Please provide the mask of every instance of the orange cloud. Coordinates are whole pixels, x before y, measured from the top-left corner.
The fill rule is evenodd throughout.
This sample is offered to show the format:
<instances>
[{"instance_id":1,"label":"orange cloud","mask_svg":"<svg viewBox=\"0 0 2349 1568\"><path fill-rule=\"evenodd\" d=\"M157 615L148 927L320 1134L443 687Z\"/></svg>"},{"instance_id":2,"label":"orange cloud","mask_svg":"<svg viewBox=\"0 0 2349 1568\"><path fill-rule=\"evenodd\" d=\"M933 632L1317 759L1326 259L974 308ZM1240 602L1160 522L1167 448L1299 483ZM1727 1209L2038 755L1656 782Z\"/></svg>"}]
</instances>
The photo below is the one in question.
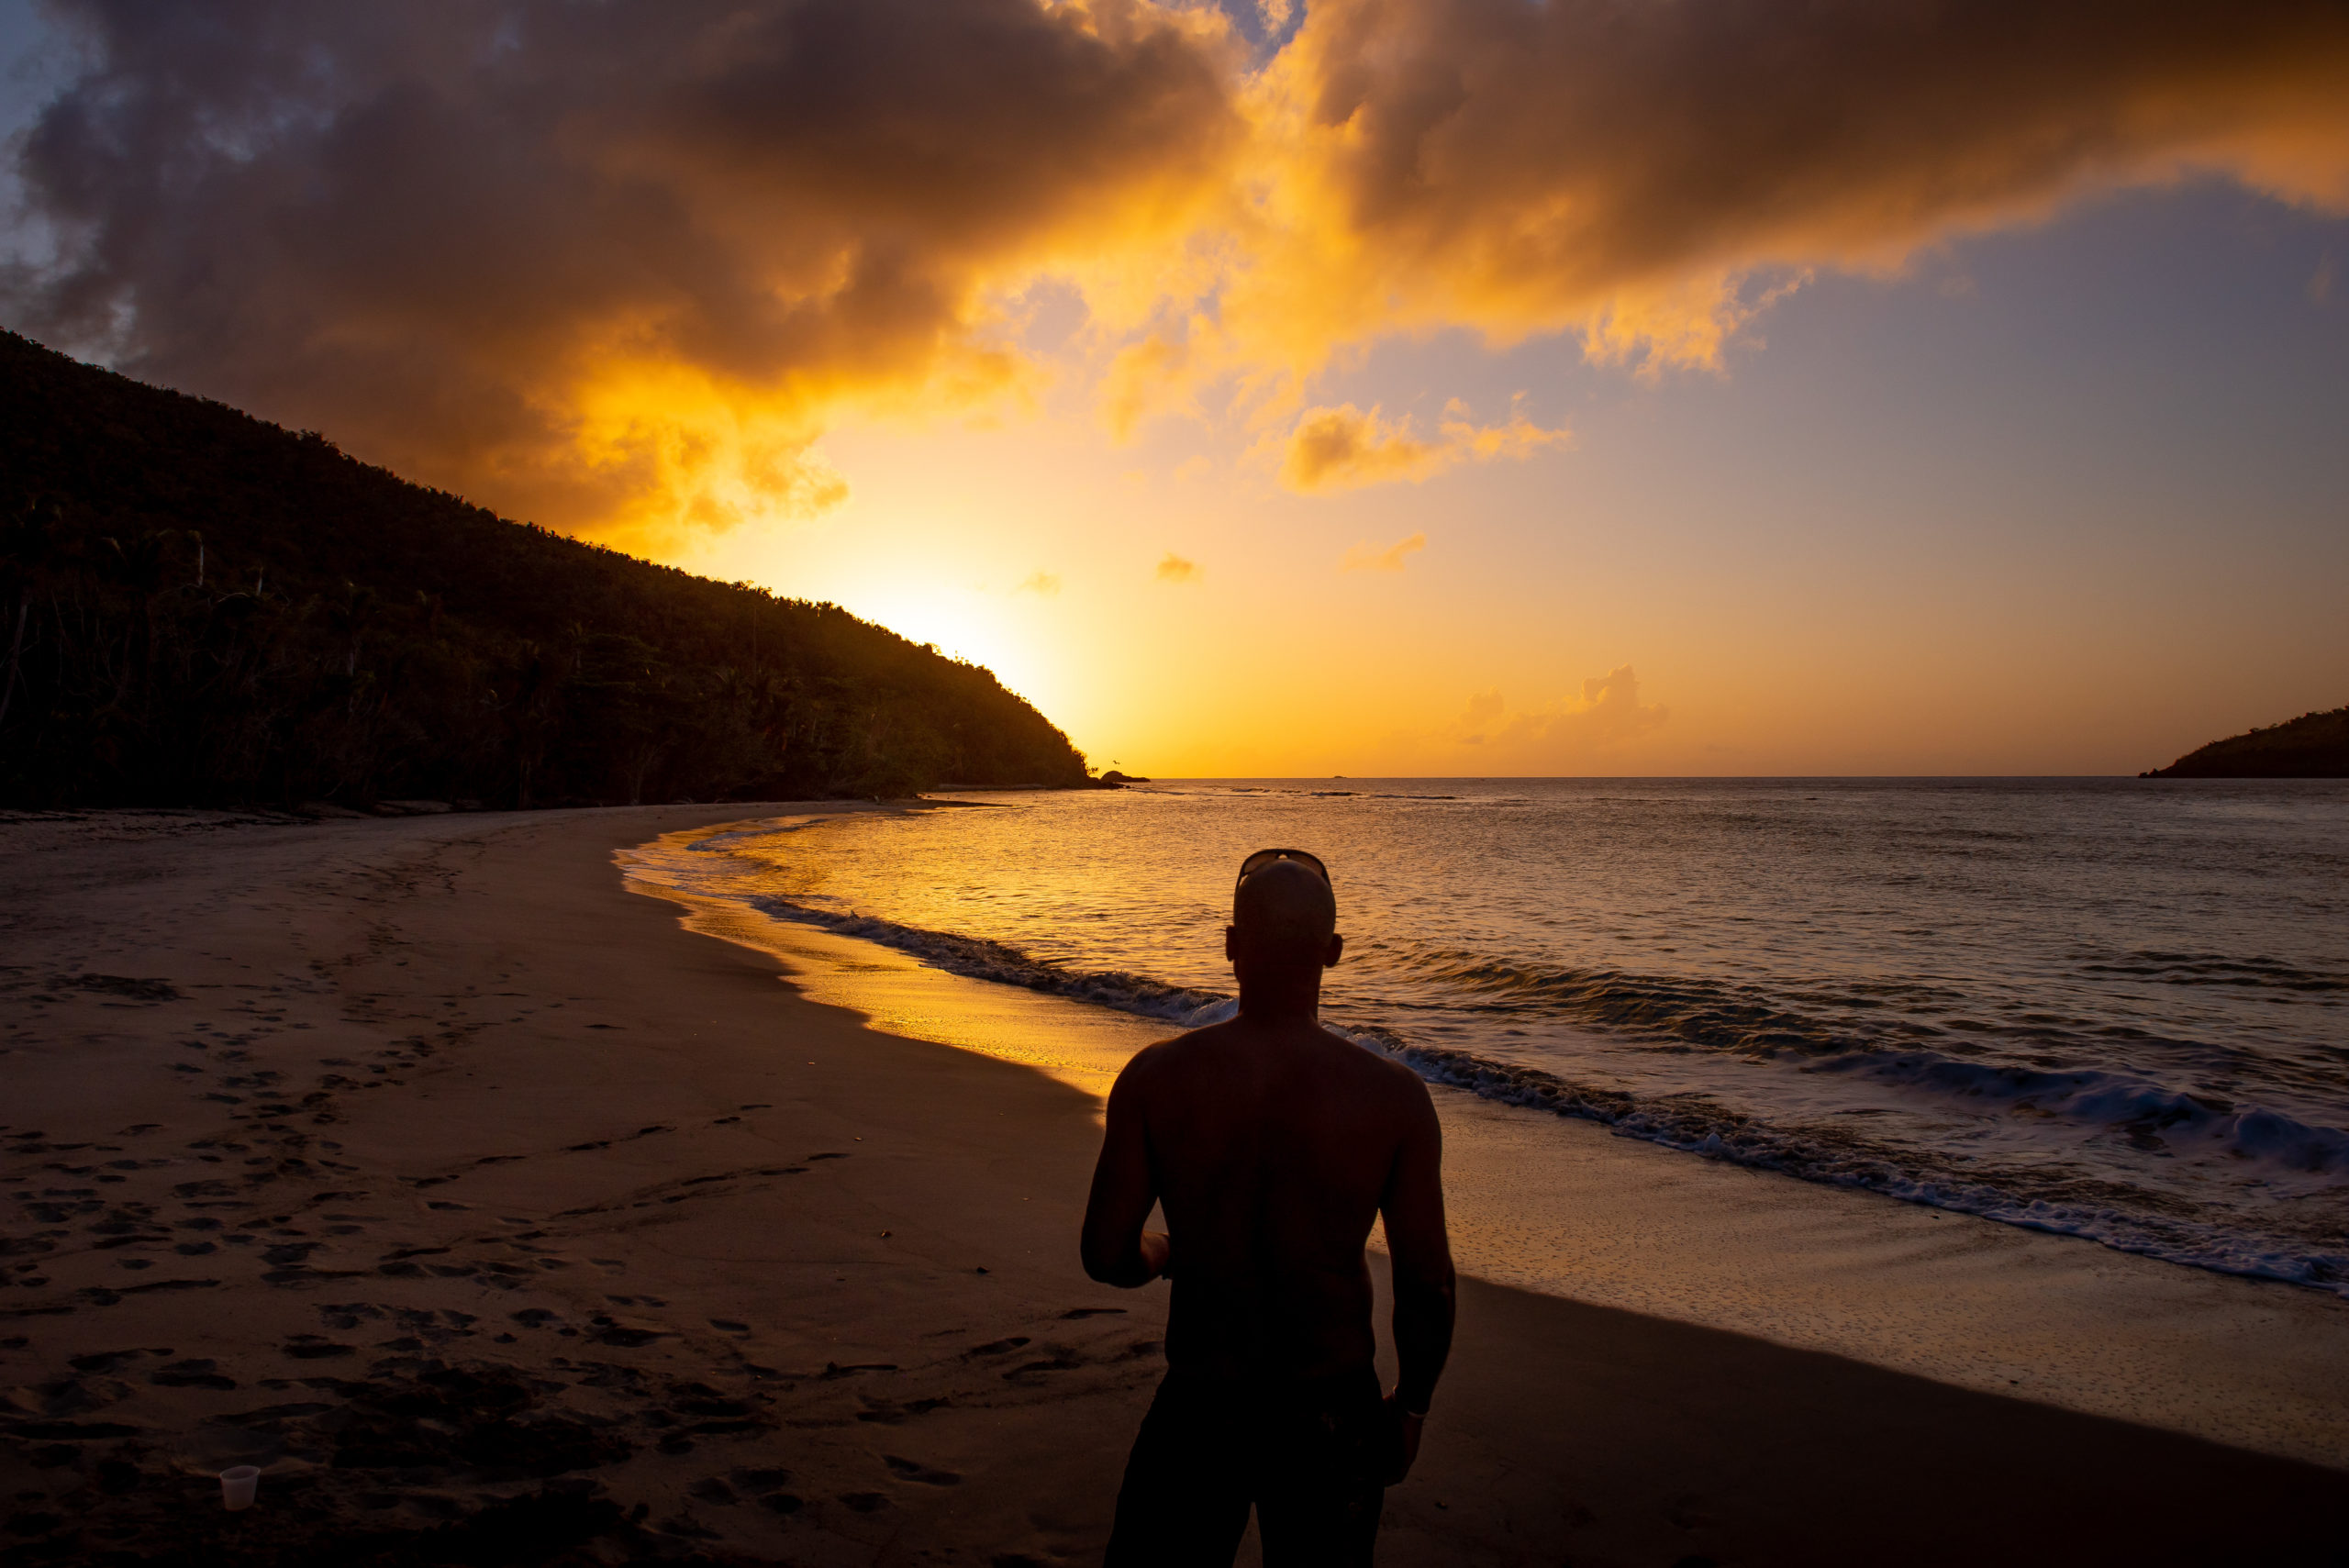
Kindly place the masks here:
<instances>
[{"instance_id":1,"label":"orange cloud","mask_svg":"<svg viewBox=\"0 0 2349 1568\"><path fill-rule=\"evenodd\" d=\"M1154 574L1157 581L1167 584L1189 584L1199 580L1203 575L1203 571L1197 563L1170 551L1157 564Z\"/></svg>"},{"instance_id":2,"label":"orange cloud","mask_svg":"<svg viewBox=\"0 0 2349 1568\"><path fill-rule=\"evenodd\" d=\"M526 518L638 539L827 507L845 493L811 445L843 413L965 409L1024 392L1034 373L1005 341L1002 289L1063 265L1191 229L1245 132L1231 100L1235 47L1215 16L1130 0L1044 6L1019 0L618 0L595 6L336 7L195 0L154 9L62 0L52 10L85 41L89 64L26 136L18 166L31 205L68 242L56 263L0 274L11 318L49 339L109 354L120 368L332 434L346 449Z\"/></svg>"},{"instance_id":3,"label":"orange cloud","mask_svg":"<svg viewBox=\"0 0 2349 1568\"><path fill-rule=\"evenodd\" d=\"M1887 6L1876 0L1734 0L1629 6L1603 0L1316 0L1295 39L1241 95L1252 128L1248 183L1226 211L1232 261L1208 291L1181 304L1181 364L1123 367L1121 419L1183 406L1205 386L1225 384L1279 406L1341 349L1464 326L1501 345L1545 333L1576 333L1594 360L1655 369L1715 366L1745 323L1818 268L1882 271L1954 234L2039 220L2081 195L2216 170L2289 200L2349 208L2349 12L2307 0L2254 0L2219 8L2195 0L2087 0Z\"/></svg>"},{"instance_id":4,"label":"orange cloud","mask_svg":"<svg viewBox=\"0 0 2349 1568\"><path fill-rule=\"evenodd\" d=\"M1060 576L1039 570L1022 581L1014 590L1014 594L1025 592L1033 593L1041 597L1058 596L1063 585Z\"/></svg>"},{"instance_id":5,"label":"orange cloud","mask_svg":"<svg viewBox=\"0 0 2349 1568\"><path fill-rule=\"evenodd\" d=\"M1377 406L1365 413L1352 404L1309 409L1302 416L1287 441L1280 479L1288 489L1315 494L1395 480L1421 481L1462 462L1508 457L1520 460L1546 448L1572 445L1572 435L1566 428L1546 429L1531 423L1513 401L1510 419L1504 424L1480 427L1470 421L1465 406L1456 399L1448 404L1432 439L1417 438L1408 416L1390 423L1383 421Z\"/></svg>"},{"instance_id":6,"label":"orange cloud","mask_svg":"<svg viewBox=\"0 0 2349 1568\"><path fill-rule=\"evenodd\" d=\"M1383 548L1367 542L1356 544L1346 552L1341 568L1346 573L1362 572L1399 573L1404 569L1406 556L1426 549L1427 539L1424 531L1416 532L1390 546Z\"/></svg>"},{"instance_id":7,"label":"orange cloud","mask_svg":"<svg viewBox=\"0 0 2349 1568\"><path fill-rule=\"evenodd\" d=\"M1411 437L1408 418L1391 426L1381 423L1377 406L1364 413L1350 403L1340 406L1308 409L1290 436L1282 472L1282 482L1293 490L1312 491L1392 479L1423 479L1437 463L1436 449Z\"/></svg>"}]
</instances>

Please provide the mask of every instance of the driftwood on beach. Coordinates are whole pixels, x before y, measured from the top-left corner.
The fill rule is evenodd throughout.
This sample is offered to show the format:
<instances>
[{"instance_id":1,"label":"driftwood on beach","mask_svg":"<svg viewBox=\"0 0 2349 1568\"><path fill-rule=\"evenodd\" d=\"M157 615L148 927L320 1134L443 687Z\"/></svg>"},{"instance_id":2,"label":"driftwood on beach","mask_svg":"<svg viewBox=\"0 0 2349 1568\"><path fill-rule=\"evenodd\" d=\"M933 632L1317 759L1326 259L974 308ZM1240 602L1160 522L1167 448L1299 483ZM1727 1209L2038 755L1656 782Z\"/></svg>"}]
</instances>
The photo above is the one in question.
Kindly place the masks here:
<instances>
[{"instance_id":1,"label":"driftwood on beach","mask_svg":"<svg viewBox=\"0 0 2349 1568\"><path fill-rule=\"evenodd\" d=\"M982 667L945 657L841 609L694 576L493 515L347 457L317 433L296 435L218 405L145 386L0 332L0 803L25 806L471 800L501 806L906 794L941 784L1070 785L1087 782L1083 759L1057 728Z\"/></svg>"}]
</instances>

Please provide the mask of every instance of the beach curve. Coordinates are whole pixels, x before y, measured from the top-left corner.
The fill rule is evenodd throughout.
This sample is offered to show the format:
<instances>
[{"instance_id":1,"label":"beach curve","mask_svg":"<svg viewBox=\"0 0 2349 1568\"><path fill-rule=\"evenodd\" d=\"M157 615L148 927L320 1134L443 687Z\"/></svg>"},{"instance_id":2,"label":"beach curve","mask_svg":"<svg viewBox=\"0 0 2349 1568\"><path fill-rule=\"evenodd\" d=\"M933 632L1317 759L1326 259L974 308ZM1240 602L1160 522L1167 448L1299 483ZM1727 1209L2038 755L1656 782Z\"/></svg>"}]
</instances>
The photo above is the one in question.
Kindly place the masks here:
<instances>
[{"instance_id":1,"label":"beach curve","mask_svg":"<svg viewBox=\"0 0 2349 1568\"><path fill-rule=\"evenodd\" d=\"M266 1460L262 1507L236 1518L254 1561L390 1529L462 1529L520 1507L633 1550L844 1561L1087 1562L1097 1551L1124 1448L1155 1375L1163 1296L1092 1286L1074 1265L1074 1228L1095 1134L1090 1096L1027 1068L881 1032L785 988L774 958L677 932L674 908L623 891L615 850L764 806L650 808L308 824L202 813L66 813L6 823L6 1171L15 1200L0 1349L17 1385L6 1461L28 1560L72 1561L106 1528L110 1549L184 1550L217 1540L228 1517L205 1507L211 1467ZM1391 1501L1385 1562L1859 1562L2174 1560L2314 1554L2331 1529L2337 1470L1613 1306L1473 1282L1424 1467ZM1890 1252L1823 1284L1861 1304L1917 1285ZM1636 1247L1593 1272L1598 1284L1640 1274ZM2224 1303L2212 1319L2273 1334ZM2225 1500L2181 1518L2181 1495Z\"/></svg>"}]
</instances>

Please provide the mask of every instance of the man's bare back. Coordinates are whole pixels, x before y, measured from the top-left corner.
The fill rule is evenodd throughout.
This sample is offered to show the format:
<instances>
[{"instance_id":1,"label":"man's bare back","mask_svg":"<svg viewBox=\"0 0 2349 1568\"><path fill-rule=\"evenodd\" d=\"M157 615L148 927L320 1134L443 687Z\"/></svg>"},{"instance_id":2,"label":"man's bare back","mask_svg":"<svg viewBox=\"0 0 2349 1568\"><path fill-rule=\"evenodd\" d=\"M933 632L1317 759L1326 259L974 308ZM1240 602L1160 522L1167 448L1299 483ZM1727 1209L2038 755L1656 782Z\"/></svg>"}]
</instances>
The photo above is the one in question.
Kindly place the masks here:
<instances>
[{"instance_id":1,"label":"man's bare back","mask_svg":"<svg viewBox=\"0 0 2349 1568\"><path fill-rule=\"evenodd\" d=\"M1317 1020L1320 973L1342 954L1330 884L1318 861L1296 851L1259 851L1243 872L1226 942L1240 984L1240 1017L1148 1048L1131 1060L1113 1088L1085 1226L1083 1257L1092 1277L1129 1287L1172 1279L1167 1377L1138 1439L1120 1498L1110 1563L1228 1561L1253 1505L1268 1560L1367 1561L1383 1489L1407 1473L1451 1341L1453 1281L1442 1212L1440 1129L1426 1087L1411 1072L1324 1029ZM1393 1264L1398 1386L1382 1405L1375 1382L1372 1291L1364 1251L1373 1220L1383 1218ZM1163 1206L1166 1233L1143 1229L1153 1206Z\"/></svg>"},{"instance_id":2,"label":"man's bare back","mask_svg":"<svg viewBox=\"0 0 2349 1568\"><path fill-rule=\"evenodd\" d=\"M1122 1162L1146 1162L1172 1237L1179 1240L1166 1353L1171 1366L1219 1378L1313 1378L1371 1364L1375 1352L1371 1287L1364 1248L1381 1207L1400 1207L1415 1192L1436 1197L1433 1214L1390 1214L1389 1228L1431 1222L1441 1243L1440 1191L1411 1178L1441 1158L1433 1109L1423 1083L1405 1069L1305 1019L1264 1025L1243 1017L1148 1048L1120 1074L1110 1115L1138 1136L1139 1148L1118 1148ZM1130 1179L1143 1173L1113 1168L1105 1149L1106 1207L1119 1219L1141 1200Z\"/></svg>"}]
</instances>

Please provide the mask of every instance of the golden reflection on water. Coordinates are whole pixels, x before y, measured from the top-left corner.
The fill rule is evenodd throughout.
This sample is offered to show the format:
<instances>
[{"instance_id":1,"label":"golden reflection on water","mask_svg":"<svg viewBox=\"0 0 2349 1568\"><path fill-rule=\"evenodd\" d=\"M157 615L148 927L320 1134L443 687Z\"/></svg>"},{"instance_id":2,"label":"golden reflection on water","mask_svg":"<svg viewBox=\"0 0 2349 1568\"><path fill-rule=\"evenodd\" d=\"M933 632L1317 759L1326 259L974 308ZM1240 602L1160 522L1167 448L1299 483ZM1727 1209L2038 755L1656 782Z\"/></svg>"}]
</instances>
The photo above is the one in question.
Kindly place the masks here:
<instances>
[{"instance_id":1,"label":"golden reflection on water","mask_svg":"<svg viewBox=\"0 0 2349 1568\"><path fill-rule=\"evenodd\" d=\"M855 1012L883 1032L956 1047L1035 1068L1102 1101L1121 1067L1141 1047L1176 1031L1162 1022L952 974L874 943L772 917L731 902L696 897L633 873L628 878L633 889L685 906L685 929L784 959L789 985L813 1002ZM665 846L707 835L707 829L664 838Z\"/></svg>"}]
</instances>

